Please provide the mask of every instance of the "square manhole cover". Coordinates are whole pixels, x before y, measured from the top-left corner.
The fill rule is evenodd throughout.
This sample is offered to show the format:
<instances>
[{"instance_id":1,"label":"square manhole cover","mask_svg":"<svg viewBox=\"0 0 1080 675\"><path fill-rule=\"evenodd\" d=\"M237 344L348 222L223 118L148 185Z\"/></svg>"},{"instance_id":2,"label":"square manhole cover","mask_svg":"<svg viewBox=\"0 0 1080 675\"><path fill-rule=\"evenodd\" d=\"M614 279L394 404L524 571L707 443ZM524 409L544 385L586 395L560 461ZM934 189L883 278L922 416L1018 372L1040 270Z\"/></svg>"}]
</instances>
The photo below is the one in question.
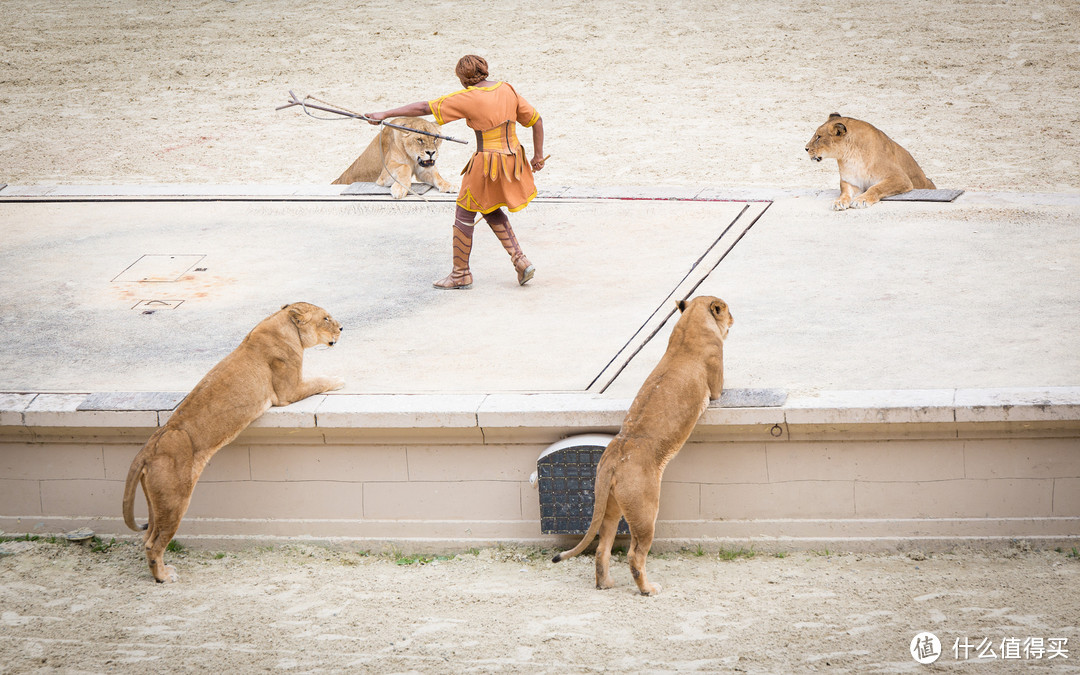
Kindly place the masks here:
<instances>
[{"instance_id":1,"label":"square manhole cover","mask_svg":"<svg viewBox=\"0 0 1080 675\"><path fill-rule=\"evenodd\" d=\"M190 254L182 255L170 255L148 254L142 256L115 278L111 282L172 282L177 280L204 259L205 255Z\"/></svg>"}]
</instances>

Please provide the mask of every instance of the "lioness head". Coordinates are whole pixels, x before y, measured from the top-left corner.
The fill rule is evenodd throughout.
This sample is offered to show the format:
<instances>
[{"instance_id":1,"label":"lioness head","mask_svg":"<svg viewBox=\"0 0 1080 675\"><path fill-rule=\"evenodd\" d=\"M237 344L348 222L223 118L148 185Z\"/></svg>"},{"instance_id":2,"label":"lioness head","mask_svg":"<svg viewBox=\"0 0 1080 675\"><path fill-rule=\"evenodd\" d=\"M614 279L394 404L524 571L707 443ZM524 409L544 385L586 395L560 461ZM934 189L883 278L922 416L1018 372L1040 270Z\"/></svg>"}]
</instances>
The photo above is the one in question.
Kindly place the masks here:
<instances>
[{"instance_id":1,"label":"lioness head","mask_svg":"<svg viewBox=\"0 0 1080 675\"><path fill-rule=\"evenodd\" d=\"M837 158L840 154L848 131L846 126L842 121L842 116L838 113L832 113L828 121L817 129L813 137L806 146L806 150L812 160L819 162L824 158Z\"/></svg>"},{"instance_id":2,"label":"lioness head","mask_svg":"<svg viewBox=\"0 0 1080 675\"><path fill-rule=\"evenodd\" d=\"M321 344L332 346L339 340L342 329L341 324L330 316L326 310L312 304L304 302L282 305L282 310L287 310L289 318L296 327L299 333L302 347L306 349Z\"/></svg>"},{"instance_id":3,"label":"lioness head","mask_svg":"<svg viewBox=\"0 0 1080 675\"><path fill-rule=\"evenodd\" d=\"M392 133L400 135L401 144L407 156L419 166L425 168L429 168L435 165L442 139L426 135L391 129ZM394 123L432 133L438 133L438 127L430 121L419 118L406 118L394 121Z\"/></svg>"},{"instance_id":4,"label":"lioness head","mask_svg":"<svg viewBox=\"0 0 1080 675\"><path fill-rule=\"evenodd\" d=\"M678 308L681 313L694 312L707 312L710 319L714 321L722 339L726 340L729 330L733 323L733 318L726 302L719 298L711 296L698 296L689 301L683 300L678 301Z\"/></svg>"}]
</instances>

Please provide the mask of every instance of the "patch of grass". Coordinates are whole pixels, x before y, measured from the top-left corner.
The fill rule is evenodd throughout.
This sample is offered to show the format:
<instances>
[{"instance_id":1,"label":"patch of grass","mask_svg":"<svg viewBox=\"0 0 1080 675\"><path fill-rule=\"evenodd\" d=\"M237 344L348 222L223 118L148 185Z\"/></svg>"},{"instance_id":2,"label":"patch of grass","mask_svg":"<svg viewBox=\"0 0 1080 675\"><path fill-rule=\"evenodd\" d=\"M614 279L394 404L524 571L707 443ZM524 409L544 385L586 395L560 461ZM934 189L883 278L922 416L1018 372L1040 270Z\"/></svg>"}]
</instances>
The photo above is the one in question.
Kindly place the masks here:
<instances>
[{"instance_id":1,"label":"patch of grass","mask_svg":"<svg viewBox=\"0 0 1080 675\"><path fill-rule=\"evenodd\" d=\"M440 555L431 556L423 555L408 555L400 554L395 557L394 563L400 566L408 566L416 564L423 565L436 561L448 561L453 559L452 556Z\"/></svg>"},{"instance_id":2,"label":"patch of grass","mask_svg":"<svg viewBox=\"0 0 1080 675\"><path fill-rule=\"evenodd\" d=\"M214 554L213 558L217 560L218 560L222 559L226 557L226 553L222 552L219 552Z\"/></svg>"},{"instance_id":3,"label":"patch of grass","mask_svg":"<svg viewBox=\"0 0 1080 675\"><path fill-rule=\"evenodd\" d=\"M343 566L350 567L355 567L361 565L361 559L371 556L370 550L359 550L354 552L346 551L336 553L332 556L332 560L337 562Z\"/></svg>"},{"instance_id":4,"label":"patch of grass","mask_svg":"<svg viewBox=\"0 0 1080 675\"><path fill-rule=\"evenodd\" d=\"M12 536L0 536L0 543L6 542L27 541L37 541L41 539L40 536L27 533L26 535Z\"/></svg>"},{"instance_id":5,"label":"patch of grass","mask_svg":"<svg viewBox=\"0 0 1080 675\"><path fill-rule=\"evenodd\" d=\"M744 558L749 559L756 556L756 552L752 549L746 549L741 547L732 549L728 549L721 547L718 553L719 559L729 561L739 558Z\"/></svg>"},{"instance_id":6,"label":"patch of grass","mask_svg":"<svg viewBox=\"0 0 1080 675\"><path fill-rule=\"evenodd\" d=\"M477 556L479 555L480 551L480 549L475 547L471 547L467 549L466 549L465 553L470 555Z\"/></svg>"},{"instance_id":7,"label":"patch of grass","mask_svg":"<svg viewBox=\"0 0 1080 675\"><path fill-rule=\"evenodd\" d=\"M90 544L91 551L98 553L103 553L108 551L117 543L115 538L111 538L109 542L105 542L99 537L95 535L92 538Z\"/></svg>"},{"instance_id":8,"label":"patch of grass","mask_svg":"<svg viewBox=\"0 0 1080 675\"><path fill-rule=\"evenodd\" d=\"M701 544L698 544L693 552L692 552L694 556L698 557L702 557L706 555L707 551L703 547ZM721 553L724 551L721 549Z\"/></svg>"},{"instance_id":9,"label":"patch of grass","mask_svg":"<svg viewBox=\"0 0 1080 675\"><path fill-rule=\"evenodd\" d=\"M179 553L183 552L187 548L182 544L175 540L171 540L165 549L169 552L175 553Z\"/></svg>"},{"instance_id":10,"label":"patch of grass","mask_svg":"<svg viewBox=\"0 0 1080 675\"><path fill-rule=\"evenodd\" d=\"M775 553L774 552L773 557L774 557L782 559L787 557L788 556L787 552L783 551L780 551Z\"/></svg>"}]
</instances>

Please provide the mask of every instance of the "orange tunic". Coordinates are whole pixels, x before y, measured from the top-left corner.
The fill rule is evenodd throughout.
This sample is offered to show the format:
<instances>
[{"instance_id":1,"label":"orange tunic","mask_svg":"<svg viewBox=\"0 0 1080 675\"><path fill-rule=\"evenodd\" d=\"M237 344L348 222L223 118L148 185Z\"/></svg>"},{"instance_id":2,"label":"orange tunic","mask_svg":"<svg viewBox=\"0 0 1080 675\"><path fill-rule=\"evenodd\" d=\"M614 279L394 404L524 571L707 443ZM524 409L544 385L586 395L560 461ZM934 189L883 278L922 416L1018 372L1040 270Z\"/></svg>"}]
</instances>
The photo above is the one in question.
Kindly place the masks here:
<instances>
[{"instance_id":1,"label":"orange tunic","mask_svg":"<svg viewBox=\"0 0 1080 675\"><path fill-rule=\"evenodd\" d=\"M457 204L465 209L486 214L505 206L511 213L523 209L536 195L531 166L515 133L515 122L525 127L532 127L540 117L539 113L507 83L499 82L490 87L471 87L428 101L437 123L441 125L464 118L468 126L482 136L483 142L462 171L462 180Z\"/></svg>"}]
</instances>

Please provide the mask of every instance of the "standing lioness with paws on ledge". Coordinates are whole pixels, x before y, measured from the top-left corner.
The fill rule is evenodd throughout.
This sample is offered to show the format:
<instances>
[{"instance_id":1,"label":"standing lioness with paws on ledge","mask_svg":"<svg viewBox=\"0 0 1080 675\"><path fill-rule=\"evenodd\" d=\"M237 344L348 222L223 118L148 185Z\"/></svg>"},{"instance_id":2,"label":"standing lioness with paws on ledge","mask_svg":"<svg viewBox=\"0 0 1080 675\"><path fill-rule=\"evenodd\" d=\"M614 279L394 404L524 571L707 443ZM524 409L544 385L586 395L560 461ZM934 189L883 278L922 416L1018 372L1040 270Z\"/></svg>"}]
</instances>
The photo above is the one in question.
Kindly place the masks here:
<instances>
[{"instance_id":1,"label":"standing lioness with paws on ledge","mask_svg":"<svg viewBox=\"0 0 1080 675\"><path fill-rule=\"evenodd\" d=\"M123 500L123 516L128 527L138 531L132 511L136 487L140 482L148 504L149 518L144 537L145 552L153 576L157 582L177 581L174 567L163 564L163 554L187 510L196 482L212 456L272 406L283 406L316 394L341 388L345 380L335 377L302 379L303 350L320 344L332 346L338 341L343 327L325 311L314 305L302 302L287 305L258 324L235 350L214 366L184 399L164 425L155 432L133 460L127 478Z\"/></svg>"},{"instance_id":2,"label":"standing lioness with paws on ledge","mask_svg":"<svg viewBox=\"0 0 1080 675\"><path fill-rule=\"evenodd\" d=\"M723 345L733 320L727 304L719 298L700 295L689 302L681 301L677 305L682 313L671 334L666 352L639 390L624 420L620 431L603 452L596 469L594 513L589 529L577 546L554 557L554 563L580 554L599 532L600 539L596 552L596 588L605 589L614 585L609 573L611 549L621 516L625 518L632 534L628 557L633 577L642 595L655 595L661 586L648 583L645 569L646 557L652 544L664 468L683 446L710 401L720 397L723 386Z\"/></svg>"}]
</instances>

